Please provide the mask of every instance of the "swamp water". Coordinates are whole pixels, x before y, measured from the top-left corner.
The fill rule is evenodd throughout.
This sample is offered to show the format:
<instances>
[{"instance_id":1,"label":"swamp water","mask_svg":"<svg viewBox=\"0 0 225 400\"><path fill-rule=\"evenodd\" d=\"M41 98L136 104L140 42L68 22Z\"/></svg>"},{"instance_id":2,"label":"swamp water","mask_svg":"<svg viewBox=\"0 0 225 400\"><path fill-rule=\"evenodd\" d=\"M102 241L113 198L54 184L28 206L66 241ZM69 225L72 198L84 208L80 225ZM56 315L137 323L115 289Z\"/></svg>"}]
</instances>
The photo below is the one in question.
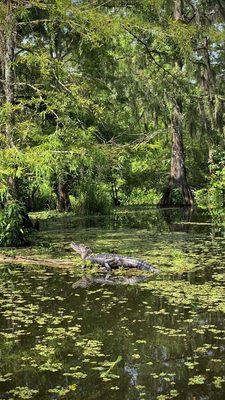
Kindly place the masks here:
<instances>
[{"instance_id":1,"label":"swamp water","mask_svg":"<svg viewBox=\"0 0 225 400\"><path fill-rule=\"evenodd\" d=\"M39 267L26 267L7 265L0 266L0 399L26 399L45 400L49 399L80 400L225 400L225 238L221 229L210 224L207 216L196 214L191 215L177 211L143 210L131 211L113 217L78 220L65 219L43 223L36 251L43 249L50 254L69 255L69 244L71 240L87 243L94 251L123 253L145 259L161 269L161 274L136 285L95 285L80 287L76 284L82 277L76 256L74 270L54 269ZM95 271L95 276L102 273Z\"/></svg>"}]
</instances>

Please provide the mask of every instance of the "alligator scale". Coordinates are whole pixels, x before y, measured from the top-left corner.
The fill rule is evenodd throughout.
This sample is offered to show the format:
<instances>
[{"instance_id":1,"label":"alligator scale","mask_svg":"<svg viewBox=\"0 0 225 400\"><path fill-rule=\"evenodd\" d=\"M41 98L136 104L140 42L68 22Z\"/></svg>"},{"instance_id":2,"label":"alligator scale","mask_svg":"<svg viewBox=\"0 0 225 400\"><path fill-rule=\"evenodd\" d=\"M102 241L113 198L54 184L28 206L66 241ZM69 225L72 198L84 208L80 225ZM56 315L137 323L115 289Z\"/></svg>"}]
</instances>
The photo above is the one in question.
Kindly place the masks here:
<instances>
[{"instance_id":1,"label":"alligator scale","mask_svg":"<svg viewBox=\"0 0 225 400\"><path fill-rule=\"evenodd\" d=\"M111 271L111 269L115 269L120 267L131 268L136 268L140 270L143 270L155 273L159 273L160 271L151 265L146 262L142 260L136 259L129 257L123 256L116 254L94 254L91 249L82 244L71 243L72 249L76 251L81 257L84 262L88 261L92 264L96 264L104 267L107 271Z\"/></svg>"}]
</instances>

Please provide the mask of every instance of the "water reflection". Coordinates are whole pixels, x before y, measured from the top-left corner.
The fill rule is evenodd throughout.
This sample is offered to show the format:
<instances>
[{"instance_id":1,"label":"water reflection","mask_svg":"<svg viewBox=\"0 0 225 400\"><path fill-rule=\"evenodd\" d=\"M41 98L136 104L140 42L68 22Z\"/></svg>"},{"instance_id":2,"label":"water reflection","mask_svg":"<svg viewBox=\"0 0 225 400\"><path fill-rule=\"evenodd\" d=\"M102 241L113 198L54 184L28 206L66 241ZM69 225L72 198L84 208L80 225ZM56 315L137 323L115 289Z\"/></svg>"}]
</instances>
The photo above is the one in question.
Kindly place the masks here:
<instances>
[{"instance_id":1,"label":"water reflection","mask_svg":"<svg viewBox=\"0 0 225 400\"><path fill-rule=\"evenodd\" d=\"M140 229L138 228L152 229L157 232L163 232L168 231L172 232L201 233L210 233L214 236L223 235L224 231L224 224L222 223L221 216L216 217L215 212L211 215L209 211L190 207L186 208L169 208L165 209L152 207L139 207L137 206L127 207L114 210L111 215L98 215L78 217L70 213L68 216L62 216L61 218L55 217L45 220L40 221L40 230L50 230L62 228L67 229L79 227L80 228L99 228L118 229L126 227Z\"/></svg>"}]
</instances>

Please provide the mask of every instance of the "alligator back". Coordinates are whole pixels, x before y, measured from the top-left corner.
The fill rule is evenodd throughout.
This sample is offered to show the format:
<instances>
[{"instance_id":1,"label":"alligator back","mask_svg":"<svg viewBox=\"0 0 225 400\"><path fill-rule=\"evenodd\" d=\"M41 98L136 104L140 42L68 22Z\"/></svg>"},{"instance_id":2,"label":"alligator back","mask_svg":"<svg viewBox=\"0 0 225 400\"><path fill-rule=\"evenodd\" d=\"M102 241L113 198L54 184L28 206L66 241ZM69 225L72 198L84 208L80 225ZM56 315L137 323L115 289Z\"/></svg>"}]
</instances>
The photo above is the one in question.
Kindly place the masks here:
<instances>
[{"instance_id":1,"label":"alligator back","mask_svg":"<svg viewBox=\"0 0 225 400\"><path fill-rule=\"evenodd\" d=\"M113 253L102 253L100 254L93 254L87 257L92 263L98 264L104 266L106 262L112 268L124 267L129 268L136 268L142 270L150 271L155 272L159 272L156 268L144 261L130 257L127 257L123 256Z\"/></svg>"}]
</instances>

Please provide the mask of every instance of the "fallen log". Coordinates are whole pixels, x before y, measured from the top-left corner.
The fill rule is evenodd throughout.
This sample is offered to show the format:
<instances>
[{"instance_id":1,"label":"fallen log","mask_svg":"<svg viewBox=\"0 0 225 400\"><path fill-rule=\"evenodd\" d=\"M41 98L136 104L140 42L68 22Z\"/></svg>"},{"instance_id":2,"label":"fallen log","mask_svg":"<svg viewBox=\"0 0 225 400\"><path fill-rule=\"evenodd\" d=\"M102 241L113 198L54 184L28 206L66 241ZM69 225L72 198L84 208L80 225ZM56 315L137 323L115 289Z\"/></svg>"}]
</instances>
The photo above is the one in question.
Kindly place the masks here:
<instances>
[{"instance_id":1,"label":"fallen log","mask_svg":"<svg viewBox=\"0 0 225 400\"><path fill-rule=\"evenodd\" d=\"M0 257L0 264L6 264L27 265L34 265L51 267L64 268L70 268L74 267L74 263L72 260L66 259L62 260L58 259L35 258L27 256L28 257L20 256L10 256L1 254Z\"/></svg>"},{"instance_id":2,"label":"fallen log","mask_svg":"<svg viewBox=\"0 0 225 400\"><path fill-rule=\"evenodd\" d=\"M90 262L92 264L96 264L103 267L108 271L111 271L111 269L115 269L120 267L129 268L137 268L137 269L151 272L155 273L159 273L161 271L153 266L142 260L137 259L116 254L110 254L105 253L99 254L94 254L91 249L86 246L82 244L77 244L73 242L71 244L71 248L78 253L81 257L84 263L84 268L86 262Z\"/></svg>"}]
</instances>

